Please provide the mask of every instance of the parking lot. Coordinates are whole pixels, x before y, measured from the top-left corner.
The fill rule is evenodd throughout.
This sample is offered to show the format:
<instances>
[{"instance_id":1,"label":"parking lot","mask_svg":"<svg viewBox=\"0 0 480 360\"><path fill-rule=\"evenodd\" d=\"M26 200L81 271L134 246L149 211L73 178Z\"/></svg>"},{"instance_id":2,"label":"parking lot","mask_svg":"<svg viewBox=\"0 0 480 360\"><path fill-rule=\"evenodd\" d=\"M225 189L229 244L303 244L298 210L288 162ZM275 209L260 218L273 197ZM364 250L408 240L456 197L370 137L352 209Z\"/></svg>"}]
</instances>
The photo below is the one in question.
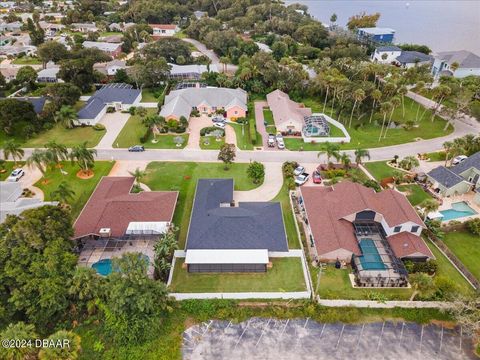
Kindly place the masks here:
<instances>
[{"instance_id":1,"label":"parking lot","mask_svg":"<svg viewBox=\"0 0 480 360\"><path fill-rule=\"evenodd\" d=\"M211 321L196 325L186 330L183 335L183 346L182 350L184 359L239 359L243 360L258 359L348 359L352 358L373 360L378 359L474 359L469 339L462 336L461 329L447 329L440 325L424 325L400 322L382 322L356 325L338 323L328 324L319 323L308 319L282 320L258 318L252 318L247 321L238 324L226 321Z\"/></svg>"}]
</instances>

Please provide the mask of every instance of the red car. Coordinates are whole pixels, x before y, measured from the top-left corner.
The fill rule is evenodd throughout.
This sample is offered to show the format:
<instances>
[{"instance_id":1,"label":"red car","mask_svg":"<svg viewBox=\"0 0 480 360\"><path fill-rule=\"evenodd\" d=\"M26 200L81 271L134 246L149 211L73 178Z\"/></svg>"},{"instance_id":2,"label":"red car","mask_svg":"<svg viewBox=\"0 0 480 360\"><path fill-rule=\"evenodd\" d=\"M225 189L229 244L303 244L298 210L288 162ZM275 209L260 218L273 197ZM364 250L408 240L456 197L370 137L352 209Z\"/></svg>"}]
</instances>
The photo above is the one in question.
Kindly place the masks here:
<instances>
[{"instance_id":1,"label":"red car","mask_svg":"<svg viewBox=\"0 0 480 360\"><path fill-rule=\"evenodd\" d=\"M322 180L320 173L318 171L314 171L313 173L312 180L313 178L313 183L318 184L319 184L323 181Z\"/></svg>"}]
</instances>

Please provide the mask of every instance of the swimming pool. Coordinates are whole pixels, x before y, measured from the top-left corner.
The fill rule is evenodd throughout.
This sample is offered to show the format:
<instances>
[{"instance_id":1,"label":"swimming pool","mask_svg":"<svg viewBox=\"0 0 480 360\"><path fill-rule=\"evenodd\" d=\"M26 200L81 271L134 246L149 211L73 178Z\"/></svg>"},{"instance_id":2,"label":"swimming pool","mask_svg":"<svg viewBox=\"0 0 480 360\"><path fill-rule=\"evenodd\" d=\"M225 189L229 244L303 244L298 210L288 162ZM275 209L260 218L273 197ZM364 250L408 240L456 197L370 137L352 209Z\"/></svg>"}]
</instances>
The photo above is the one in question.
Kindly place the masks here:
<instances>
[{"instance_id":1,"label":"swimming pool","mask_svg":"<svg viewBox=\"0 0 480 360\"><path fill-rule=\"evenodd\" d=\"M373 240L371 239L362 239L359 244L362 254L359 258L363 269L368 270L381 270L386 269L386 267L382 260L380 256Z\"/></svg>"},{"instance_id":2,"label":"swimming pool","mask_svg":"<svg viewBox=\"0 0 480 360\"><path fill-rule=\"evenodd\" d=\"M477 214L477 212L469 206L466 202L462 201L463 202L452 203L452 208L450 209L438 211L443 215L441 221L447 221L460 218Z\"/></svg>"},{"instance_id":3,"label":"swimming pool","mask_svg":"<svg viewBox=\"0 0 480 360\"><path fill-rule=\"evenodd\" d=\"M92 268L96 270L99 275L106 276L110 274L113 270L112 269L112 260L110 259L103 259L99 261L93 264L92 263ZM146 262L148 265L150 262L150 260L148 256L144 255L140 255Z\"/></svg>"}]
</instances>

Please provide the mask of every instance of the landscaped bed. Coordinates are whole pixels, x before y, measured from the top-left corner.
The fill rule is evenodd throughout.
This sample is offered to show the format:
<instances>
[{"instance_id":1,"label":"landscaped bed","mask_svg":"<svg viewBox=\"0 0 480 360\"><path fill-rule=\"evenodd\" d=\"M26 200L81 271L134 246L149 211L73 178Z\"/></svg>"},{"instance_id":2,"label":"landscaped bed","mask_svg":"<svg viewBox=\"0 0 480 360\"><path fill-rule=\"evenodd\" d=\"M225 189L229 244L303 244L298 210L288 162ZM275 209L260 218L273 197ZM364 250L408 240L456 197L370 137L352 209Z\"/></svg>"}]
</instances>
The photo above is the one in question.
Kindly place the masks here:
<instances>
[{"instance_id":1,"label":"landscaped bed","mask_svg":"<svg viewBox=\"0 0 480 360\"><path fill-rule=\"evenodd\" d=\"M235 163L231 165L229 170L225 172L223 163L204 163L182 162L151 162L146 169L147 173L146 177L142 180L151 190L171 190L180 192L178 198L173 221L175 225L180 227L179 234L179 248L184 248L196 186L198 178L234 178L235 190L252 190L262 184L254 184L247 176L246 171L249 164L245 164Z\"/></svg>"},{"instance_id":2,"label":"landscaped bed","mask_svg":"<svg viewBox=\"0 0 480 360\"><path fill-rule=\"evenodd\" d=\"M306 287L300 258L295 257L291 258L277 258L271 259L273 267L265 273L213 273L209 274L203 273L188 273L187 270L182 268L185 259L177 259L174 270L172 283L170 286L170 292L190 292L197 293L204 292L208 293L223 292L276 292L305 291Z\"/></svg>"},{"instance_id":3,"label":"landscaped bed","mask_svg":"<svg viewBox=\"0 0 480 360\"><path fill-rule=\"evenodd\" d=\"M446 233L443 241L477 279L480 279L480 237L472 234L466 231L452 231Z\"/></svg>"},{"instance_id":4,"label":"landscaped bed","mask_svg":"<svg viewBox=\"0 0 480 360\"><path fill-rule=\"evenodd\" d=\"M97 161L93 170L94 172L94 176L88 179L81 179L77 177L77 174L80 169L76 164L73 165L69 162L64 162L62 170L68 174L64 174L58 169L48 169L42 178L34 185L39 188L44 192L45 200L51 200L51 192L57 189L58 185L64 180L75 193L74 198L70 201L72 216L73 220L78 216L94 190L101 177L108 175L114 164L113 162L101 161Z\"/></svg>"}]
</instances>

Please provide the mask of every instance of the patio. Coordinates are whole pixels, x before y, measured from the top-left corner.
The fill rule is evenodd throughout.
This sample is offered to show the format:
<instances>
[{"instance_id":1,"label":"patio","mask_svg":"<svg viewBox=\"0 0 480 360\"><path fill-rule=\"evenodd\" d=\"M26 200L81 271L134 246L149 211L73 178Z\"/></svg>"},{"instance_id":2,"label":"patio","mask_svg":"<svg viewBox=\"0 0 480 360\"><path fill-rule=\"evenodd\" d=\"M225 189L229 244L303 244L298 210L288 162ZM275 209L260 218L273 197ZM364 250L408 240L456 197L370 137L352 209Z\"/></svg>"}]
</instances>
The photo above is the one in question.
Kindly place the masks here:
<instances>
[{"instance_id":1,"label":"patio","mask_svg":"<svg viewBox=\"0 0 480 360\"><path fill-rule=\"evenodd\" d=\"M460 217L446 221L443 221L446 225L452 221L459 221L464 222L471 219L480 218L480 206L476 204L474 200L476 194L472 191L464 194L447 197L443 197L442 202L435 214L440 213L440 211L451 210L453 204L461 202L465 202L468 206L476 212L476 214ZM431 218L435 215L432 214L428 216Z\"/></svg>"}]
</instances>

